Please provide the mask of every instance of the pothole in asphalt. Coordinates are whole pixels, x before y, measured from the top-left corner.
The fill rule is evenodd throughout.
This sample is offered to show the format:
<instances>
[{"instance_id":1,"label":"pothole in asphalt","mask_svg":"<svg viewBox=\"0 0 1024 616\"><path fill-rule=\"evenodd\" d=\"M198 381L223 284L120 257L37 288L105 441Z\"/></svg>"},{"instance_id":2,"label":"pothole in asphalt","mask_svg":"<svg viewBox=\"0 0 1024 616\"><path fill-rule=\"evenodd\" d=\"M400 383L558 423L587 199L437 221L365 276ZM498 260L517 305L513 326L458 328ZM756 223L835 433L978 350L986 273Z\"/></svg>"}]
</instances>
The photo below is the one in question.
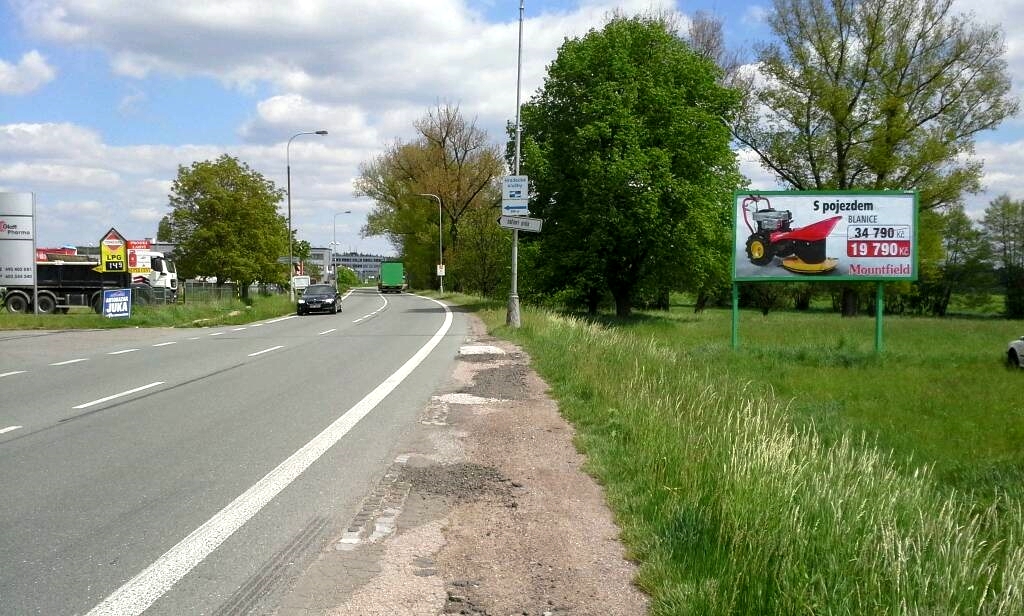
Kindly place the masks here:
<instances>
[{"instance_id":1,"label":"pothole in asphalt","mask_svg":"<svg viewBox=\"0 0 1024 616\"><path fill-rule=\"evenodd\" d=\"M506 478L496 468L469 463L458 463L447 465L435 465L423 467L404 467L402 480L409 483L414 491L440 496L456 504L485 499L494 499L509 507L516 507L512 489L520 486Z\"/></svg>"},{"instance_id":2,"label":"pothole in asphalt","mask_svg":"<svg viewBox=\"0 0 1024 616\"><path fill-rule=\"evenodd\" d=\"M529 393L526 382L527 374L527 368L520 364L511 364L493 368L485 369L474 374L472 385L462 389L459 393L469 394L485 398L491 398L509 400L518 400L525 399Z\"/></svg>"}]
</instances>

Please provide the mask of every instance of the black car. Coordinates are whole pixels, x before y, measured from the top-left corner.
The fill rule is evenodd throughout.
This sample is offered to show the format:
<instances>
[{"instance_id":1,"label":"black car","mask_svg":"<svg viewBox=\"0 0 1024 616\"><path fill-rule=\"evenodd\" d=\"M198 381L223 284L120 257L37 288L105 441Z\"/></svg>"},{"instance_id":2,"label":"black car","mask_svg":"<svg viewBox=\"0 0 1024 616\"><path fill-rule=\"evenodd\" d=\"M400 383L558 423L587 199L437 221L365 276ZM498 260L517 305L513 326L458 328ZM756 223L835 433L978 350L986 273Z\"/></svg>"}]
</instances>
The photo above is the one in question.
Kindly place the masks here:
<instances>
[{"instance_id":1,"label":"black car","mask_svg":"<svg viewBox=\"0 0 1024 616\"><path fill-rule=\"evenodd\" d=\"M297 315L303 315L312 312L327 312L332 314L336 314L342 311L341 304L341 295L335 286L328 284L315 284L307 287L297 301Z\"/></svg>"}]
</instances>

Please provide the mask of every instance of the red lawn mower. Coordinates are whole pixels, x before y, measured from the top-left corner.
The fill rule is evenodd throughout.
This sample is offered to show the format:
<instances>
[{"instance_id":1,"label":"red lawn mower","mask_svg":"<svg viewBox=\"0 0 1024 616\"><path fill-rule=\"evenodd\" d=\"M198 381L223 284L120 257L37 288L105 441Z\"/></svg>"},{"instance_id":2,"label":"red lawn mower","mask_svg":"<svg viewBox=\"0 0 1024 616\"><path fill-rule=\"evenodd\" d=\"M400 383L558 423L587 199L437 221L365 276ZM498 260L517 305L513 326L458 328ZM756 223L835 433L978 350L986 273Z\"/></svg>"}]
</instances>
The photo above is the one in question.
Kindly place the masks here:
<instances>
[{"instance_id":1,"label":"red lawn mower","mask_svg":"<svg viewBox=\"0 0 1024 616\"><path fill-rule=\"evenodd\" d=\"M751 262L760 266L768 265L775 257L779 257L784 268L790 271L807 274L825 273L837 267L838 259L826 257L826 238L843 216L835 216L795 229L791 229L792 215L789 210L774 210L766 197L752 195L743 199L741 205L744 221L751 233L746 242L746 253ZM757 225L756 231L751 224L750 219ZM758 207L763 200L766 208Z\"/></svg>"}]
</instances>

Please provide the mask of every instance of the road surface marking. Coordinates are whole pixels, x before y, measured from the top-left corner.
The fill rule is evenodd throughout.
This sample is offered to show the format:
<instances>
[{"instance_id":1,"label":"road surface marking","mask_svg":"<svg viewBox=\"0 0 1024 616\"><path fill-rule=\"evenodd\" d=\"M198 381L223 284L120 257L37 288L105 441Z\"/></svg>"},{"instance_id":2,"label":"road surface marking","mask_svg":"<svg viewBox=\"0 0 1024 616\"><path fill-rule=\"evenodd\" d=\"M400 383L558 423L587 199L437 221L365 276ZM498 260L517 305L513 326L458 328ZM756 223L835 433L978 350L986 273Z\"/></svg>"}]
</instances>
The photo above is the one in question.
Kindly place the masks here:
<instances>
[{"instance_id":1,"label":"road surface marking","mask_svg":"<svg viewBox=\"0 0 1024 616\"><path fill-rule=\"evenodd\" d=\"M0 378L8 376L24 373L25 371L20 370L18 371L13 371L4 373L0 373Z\"/></svg>"},{"instance_id":2,"label":"road surface marking","mask_svg":"<svg viewBox=\"0 0 1024 616\"><path fill-rule=\"evenodd\" d=\"M154 347L161 347L175 344L178 342L174 341L168 341L170 342L165 342L152 345Z\"/></svg>"},{"instance_id":3,"label":"road surface marking","mask_svg":"<svg viewBox=\"0 0 1024 616\"><path fill-rule=\"evenodd\" d=\"M275 323L294 318L298 315L285 315L287 316L277 318L266 322L269 324L271 324Z\"/></svg>"},{"instance_id":4,"label":"road surface marking","mask_svg":"<svg viewBox=\"0 0 1024 616\"><path fill-rule=\"evenodd\" d=\"M324 335L338 330L336 328L332 328L330 329L329 329L319 333L318 335Z\"/></svg>"},{"instance_id":5,"label":"road surface marking","mask_svg":"<svg viewBox=\"0 0 1024 616\"><path fill-rule=\"evenodd\" d=\"M250 326L252 327L259 327L263 326L263 323L255 323Z\"/></svg>"},{"instance_id":6,"label":"road surface marking","mask_svg":"<svg viewBox=\"0 0 1024 616\"><path fill-rule=\"evenodd\" d=\"M108 355L116 355L128 353L138 351L138 349L134 348L130 348L132 349L125 349L113 352L109 352Z\"/></svg>"},{"instance_id":7,"label":"road surface marking","mask_svg":"<svg viewBox=\"0 0 1024 616\"><path fill-rule=\"evenodd\" d=\"M358 323L364 320L368 319L377 314L386 308L388 304L388 299L382 296L379 296L383 301L382 305L378 309L373 312L354 320L353 323Z\"/></svg>"},{"instance_id":8,"label":"road surface marking","mask_svg":"<svg viewBox=\"0 0 1024 616\"><path fill-rule=\"evenodd\" d=\"M21 426L8 426L10 427L0 428L0 434L11 432L15 430L20 429L23 427Z\"/></svg>"},{"instance_id":9,"label":"road surface marking","mask_svg":"<svg viewBox=\"0 0 1024 616\"><path fill-rule=\"evenodd\" d=\"M60 366L67 365L80 362L88 361L88 358L78 358L49 364L51 366Z\"/></svg>"},{"instance_id":10,"label":"road surface marking","mask_svg":"<svg viewBox=\"0 0 1024 616\"><path fill-rule=\"evenodd\" d=\"M157 386L161 385L165 382L154 382L149 384L99 399L72 407L74 409L83 409L115 399Z\"/></svg>"},{"instance_id":11,"label":"road surface marking","mask_svg":"<svg viewBox=\"0 0 1024 616\"><path fill-rule=\"evenodd\" d=\"M273 347L249 354L248 357L253 357L282 348L283 348L283 345L278 345Z\"/></svg>"},{"instance_id":12,"label":"road surface marking","mask_svg":"<svg viewBox=\"0 0 1024 616\"><path fill-rule=\"evenodd\" d=\"M415 370L444 338L452 324L453 316L447 306L431 299L446 309L444 323L424 346L394 373L316 436L242 494L91 610L86 616L139 616L299 476L351 430Z\"/></svg>"},{"instance_id":13,"label":"road surface marking","mask_svg":"<svg viewBox=\"0 0 1024 616\"><path fill-rule=\"evenodd\" d=\"M219 336L224 334L224 332L216 332L209 334L209 336Z\"/></svg>"},{"instance_id":14,"label":"road surface marking","mask_svg":"<svg viewBox=\"0 0 1024 616\"><path fill-rule=\"evenodd\" d=\"M242 331L248 328L246 327L239 327L237 328L233 328L232 331Z\"/></svg>"}]
</instances>

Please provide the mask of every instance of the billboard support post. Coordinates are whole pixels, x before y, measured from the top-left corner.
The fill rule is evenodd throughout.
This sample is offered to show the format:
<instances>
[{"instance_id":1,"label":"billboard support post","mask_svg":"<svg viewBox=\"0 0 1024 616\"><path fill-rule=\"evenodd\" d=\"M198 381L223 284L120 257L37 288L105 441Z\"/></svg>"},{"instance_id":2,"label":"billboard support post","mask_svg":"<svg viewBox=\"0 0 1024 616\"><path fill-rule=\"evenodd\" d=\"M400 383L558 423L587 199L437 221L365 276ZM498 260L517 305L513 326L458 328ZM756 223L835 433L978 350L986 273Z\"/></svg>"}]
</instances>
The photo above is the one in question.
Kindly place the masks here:
<instances>
[{"instance_id":1,"label":"billboard support post","mask_svg":"<svg viewBox=\"0 0 1024 616\"><path fill-rule=\"evenodd\" d=\"M734 193L732 345L734 350L739 347L738 282L752 283L811 281L876 282L875 353L883 352L884 282L905 280L912 282L918 280L918 194L910 191L852 191L772 191L758 192L738 191Z\"/></svg>"},{"instance_id":2,"label":"billboard support post","mask_svg":"<svg viewBox=\"0 0 1024 616\"><path fill-rule=\"evenodd\" d=\"M734 282L732 285L732 341L731 339L733 351L739 349L739 338L738 334L739 328L739 297L738 284Z\"/></svg>"},{"instance_id":3,"label":"billboard support post","mask_svg":"<svg viewBox=\"0 0 1024 616\"><path fill-rule=\"evenodd\" d=\"M883 349L882 334L882 328L884 308L884 285L880 280L877 285L876 298L876 317L875 340L875 353L880 355Z\"/></svg>"}]
</instances>

